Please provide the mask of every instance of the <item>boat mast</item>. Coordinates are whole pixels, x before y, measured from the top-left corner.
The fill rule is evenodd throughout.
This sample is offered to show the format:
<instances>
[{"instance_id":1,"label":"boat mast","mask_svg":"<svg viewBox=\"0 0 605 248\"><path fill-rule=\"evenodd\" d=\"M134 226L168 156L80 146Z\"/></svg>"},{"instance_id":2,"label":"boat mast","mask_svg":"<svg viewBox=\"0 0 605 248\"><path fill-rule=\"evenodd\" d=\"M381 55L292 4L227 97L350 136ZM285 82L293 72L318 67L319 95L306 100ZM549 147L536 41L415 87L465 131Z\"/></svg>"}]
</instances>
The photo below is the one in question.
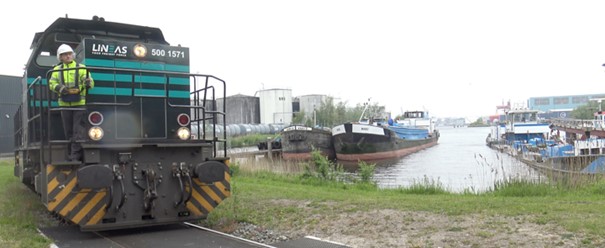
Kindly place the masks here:
<instances>
[{"instance_id":1,"label":"boat mast","mask_svg":"<svg viewBox=\"0 0 605 248\"><path fill-rule=\"evenodd\" d=\"M365 112L370 104L371 96L369 99L368 97L368 101L365 103L365 107L364 110L363 110L358 122L362 122L360 121L362 120L365 113Z\"/></svg>"}]
</instances>

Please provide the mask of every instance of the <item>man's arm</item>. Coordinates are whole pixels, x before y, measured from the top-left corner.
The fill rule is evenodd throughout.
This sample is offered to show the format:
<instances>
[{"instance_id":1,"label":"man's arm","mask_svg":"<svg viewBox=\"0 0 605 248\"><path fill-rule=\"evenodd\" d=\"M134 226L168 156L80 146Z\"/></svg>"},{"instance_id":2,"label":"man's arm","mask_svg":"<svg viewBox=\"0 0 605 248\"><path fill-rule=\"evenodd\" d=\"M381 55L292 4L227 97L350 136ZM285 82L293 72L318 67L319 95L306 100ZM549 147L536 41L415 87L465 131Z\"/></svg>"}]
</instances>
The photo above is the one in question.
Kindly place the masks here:
<instances>
[{"instance_id":1,"label":"man's arm","mask_svg":"<svg viewBox=\"0 0 605 248\"><path fill-rule=\"evenodd\" d=\"M94 87L94 81L90 73L87 69L80 69L80 81L83 82L84 86L88 89L89 89ZM81 67L85 67L85 65L80 65Z\"/></svg>"},{"instance_id":2,"label":"man's arm","mask_svg":"<svg viewBox=\"0 0 605 248\"><path fill-rule=\"evenodd\" d=\"M63 85L59 83L59 72L56 71L52 73L50 79L48 80L49 90L54 92L58 94L61 94L65 92L63 91L67 91L66 87Z\"/></svg>"}]
</instances>

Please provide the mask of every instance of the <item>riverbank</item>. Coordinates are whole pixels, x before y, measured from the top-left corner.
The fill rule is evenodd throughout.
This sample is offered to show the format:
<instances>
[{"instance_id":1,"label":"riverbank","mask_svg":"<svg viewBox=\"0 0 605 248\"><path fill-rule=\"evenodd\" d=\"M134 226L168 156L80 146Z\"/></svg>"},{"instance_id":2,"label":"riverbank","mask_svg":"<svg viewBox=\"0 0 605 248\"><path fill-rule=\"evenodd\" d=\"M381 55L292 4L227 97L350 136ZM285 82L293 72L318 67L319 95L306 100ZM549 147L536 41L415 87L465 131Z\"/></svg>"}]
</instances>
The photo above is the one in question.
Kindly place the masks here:
<instances>
[{"instance_id":1,"label":"riverbank","mask_svg":"<svg viewBox=\"0 0 605 248\"><path fill-rule=\"evenodd\" d=\"M336 183L304 181L294 176L278 176L262 173L234 177L234 196L216 210L209 222L217 229L236 230L239 222L253 223L279 236L293 238L310 235L356 247L573 247L601 247L605 245L605 224L602 220L605 216L604 185L600 184L574 189L567 189L554 185L512 184L492 193L472 194L430 193L420 190L382 190L360 186L348 186Z\"/></svg>"},{"instance_id":2,"label":"riverbank","mask_svg":"<svg viewBox=\"0 0 605 248\"><path fill-rule=\"evenodd\" d=\"M603 183L574 188L569 188L562 185L520 183L512 182L500 185L497 190L481 194L463 193L457 194L435 189L438 185L421 185L397 189L380 189L370 184L348 184L311 177L302 177L300 172L294 172L305 166L300 164L280 165L271 163L261 166L234 165L235 174L232 183L232 196L212 212L205 224L218 230L266 243L272 243L309 235L357 247L601 247L605 246L605 188ZM5 196L0 203L0 247L48 247L48 241L36 234L36 227L60 224L43 214L44 209L37 198L12 175L12 164L0 161L0 193Z\"/></svg>"}]
</instances>

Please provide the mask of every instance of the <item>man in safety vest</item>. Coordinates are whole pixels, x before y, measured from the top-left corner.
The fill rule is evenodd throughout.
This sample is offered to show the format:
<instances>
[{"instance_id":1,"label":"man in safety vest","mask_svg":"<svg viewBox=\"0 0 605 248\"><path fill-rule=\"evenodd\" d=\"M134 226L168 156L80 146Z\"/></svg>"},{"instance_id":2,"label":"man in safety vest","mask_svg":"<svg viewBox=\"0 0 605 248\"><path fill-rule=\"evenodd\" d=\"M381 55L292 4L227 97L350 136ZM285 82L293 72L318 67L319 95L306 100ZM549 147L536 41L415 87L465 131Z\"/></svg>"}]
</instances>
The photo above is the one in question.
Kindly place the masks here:
<instances>
[{"instance_id":1,"label":"man in safety vest","mask_svg":"<svg viewBox=\"0 0 605 248\"><path fill-rule=\"evenodd\" d=\"M74 61L75 54L72 48L66 44L62 44L57 51L57 57L60 62L53 70L59 70L52 73L48 83L49 89L59 95L58 104L62 108L61 115L66 139L70 141L69 150L68 160L74 161L82 159L82 146L76 141L84 139L86 115L86 95L89 89L94 87L94 82L88 71L83 64L80 64Z\"/></svg>"}]
</instances>

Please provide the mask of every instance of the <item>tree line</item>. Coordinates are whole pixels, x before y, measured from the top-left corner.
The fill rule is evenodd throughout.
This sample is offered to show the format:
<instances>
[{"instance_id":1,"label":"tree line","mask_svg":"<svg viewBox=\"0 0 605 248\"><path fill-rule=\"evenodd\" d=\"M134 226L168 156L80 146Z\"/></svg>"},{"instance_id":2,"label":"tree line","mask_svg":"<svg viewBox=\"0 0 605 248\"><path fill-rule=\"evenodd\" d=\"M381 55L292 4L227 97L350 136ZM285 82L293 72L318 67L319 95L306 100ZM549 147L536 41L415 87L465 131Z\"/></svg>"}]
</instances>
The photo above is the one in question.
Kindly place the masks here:
<instances>
[{"instance_id":1,"label":"tree line","mask_svg":"<svg viewBox=\"0 0 605 248\"><path fill-rule=\"evenodd\" d=\"M292 124L300 124L308 126L331 127L348 122L358 122L363 112L364 118L381 117L385 115L385 106L379 106L378 103L359 103L353 107L347 107L347 102L339 102L335 103L333 97L327 97L315 111L315 113L306 113L302 111L295 113L292 120Z\"/></svg>"},{"instance_id":2,"label":"tree line","mask_svg":"<svg viewBox=\"0 0 605 248\"><path fill-rule=\"evenodd\" d=\"M590 119L594 119L594 113L598 111L605 110L604 106L602 105L605 103L601 103L596 101L590 101L585 105L583 105L578 107L571 112L571 117L575 119L583 119L585 120Z\"/></svg>"}]
</instances>

